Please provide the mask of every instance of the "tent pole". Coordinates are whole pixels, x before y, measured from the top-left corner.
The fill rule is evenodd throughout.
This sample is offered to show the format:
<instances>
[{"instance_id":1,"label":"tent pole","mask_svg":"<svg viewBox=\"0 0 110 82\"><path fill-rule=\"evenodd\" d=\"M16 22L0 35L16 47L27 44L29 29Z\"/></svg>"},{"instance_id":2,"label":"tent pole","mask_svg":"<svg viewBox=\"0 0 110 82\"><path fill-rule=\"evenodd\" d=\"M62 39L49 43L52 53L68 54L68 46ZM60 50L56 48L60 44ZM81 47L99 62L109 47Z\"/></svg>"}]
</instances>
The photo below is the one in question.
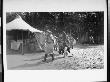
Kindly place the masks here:
<instances>
[{"instance_id":1,"label":"tent pole","mask_svg":"<svg viewBox=\"0 0 110 82\"><path fill-rule=\"evenodd\" d=\"M22 44L22 55L24 55L23 48L23 41ZM22 32L22 42L23 40L23 30Z\"/></svg>"}]
</instances>

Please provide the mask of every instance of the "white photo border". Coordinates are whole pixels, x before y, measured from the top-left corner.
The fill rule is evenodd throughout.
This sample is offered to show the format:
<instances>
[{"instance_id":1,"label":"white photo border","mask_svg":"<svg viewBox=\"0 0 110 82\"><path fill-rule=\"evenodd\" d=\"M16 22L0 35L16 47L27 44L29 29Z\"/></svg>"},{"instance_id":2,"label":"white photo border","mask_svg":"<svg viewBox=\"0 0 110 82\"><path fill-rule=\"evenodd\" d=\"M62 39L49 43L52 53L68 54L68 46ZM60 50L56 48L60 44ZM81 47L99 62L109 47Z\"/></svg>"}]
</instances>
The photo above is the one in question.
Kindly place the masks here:
<instances>
[{"instance_id":1,"label":"white photo border","mask_svg":"<svg viewBox=\"0 0 110 82\"><path fill-rule=\"evenodd\" d=\"M4 70L4 82L67 82L86 81L106 81L107 79L107 7L106 0L71 0L64 0L64 2L63 3L59 3L59 0L56 0L56 2L52 0L53 1L49 0L37 0L36 1L36 3L34 3L35 0L31 0L26 2L26 0L14 1L15 0L4 0L3 9L3 44L3 52ZM104 69L99 70L8 70L7 67L6 47L6 12L94 12L92 11L96 12L100 11L104 11ZM69 1L71 2L66 2ZM44 1L44 3L42 2Z\"/></svg>"}]
</instances>

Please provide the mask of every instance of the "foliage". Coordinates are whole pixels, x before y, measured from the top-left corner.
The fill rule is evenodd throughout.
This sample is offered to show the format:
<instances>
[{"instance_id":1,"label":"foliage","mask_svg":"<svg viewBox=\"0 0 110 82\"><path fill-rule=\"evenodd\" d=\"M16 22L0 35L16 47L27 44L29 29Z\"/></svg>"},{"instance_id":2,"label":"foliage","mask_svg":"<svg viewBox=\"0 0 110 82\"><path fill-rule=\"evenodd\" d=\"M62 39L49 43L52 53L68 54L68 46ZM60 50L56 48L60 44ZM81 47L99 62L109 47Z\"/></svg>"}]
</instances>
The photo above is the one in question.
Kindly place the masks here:
<instances>
[{"instance_id":1,"label":"foliage","mask_svg":"<svg viewBox=\"0 0 110 82\"><path fill-rule=\"evenodd\" d=\"M29 24L35 28L40 29L38 30L42 30L44 31L48 29L53 32L56 36L58 36L64 32L68 34L68 33L72 35L74 38L78 38L79 43L81 41L83 36L88 33L88 36L87 37L93 36L95 43L103 43L104 35L104 12L9 12L6 14L7 22L7 23L11 21L17 17L19 14L23 19L23 20L27 22ZM88 40L87 42L90 42L88 38Z\"/></svg>"}]
</instances>

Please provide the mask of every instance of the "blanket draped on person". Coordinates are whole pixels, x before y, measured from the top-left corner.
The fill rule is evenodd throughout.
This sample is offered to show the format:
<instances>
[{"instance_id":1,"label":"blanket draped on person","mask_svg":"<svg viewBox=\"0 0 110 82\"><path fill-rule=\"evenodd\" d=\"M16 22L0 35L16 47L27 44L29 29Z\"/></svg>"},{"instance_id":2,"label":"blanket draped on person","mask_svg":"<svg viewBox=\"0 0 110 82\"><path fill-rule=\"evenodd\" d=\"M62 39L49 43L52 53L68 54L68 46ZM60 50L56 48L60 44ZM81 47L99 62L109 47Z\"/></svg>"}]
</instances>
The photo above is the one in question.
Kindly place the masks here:
<instances>
[{"instance_id":1,"label":"blanket draped on person","mask_svg":"<svg viewBox=\"0 0 110 82\"><path fill-rule=\"evenodd\" d=\"M50 32L46 31L48 32L44 33L45 36L41 39L41 43L44 44L44 48L45 54L44 61L46 61L47 55L49 55L53 58L51 59L54 60L54 51L53 53L54 49L54 43L53 36Z\"/></svg>"},{"instance_id":2,"label":"blanket draped on person","mask_svg":"<svg viewBox=\"0 0 110 82\"><path fill-rule=\"evenodd\" d=\"M49 34L46 35L45 44L45 53L48 54L52 53L53 54L54 41L52 38L53 37Z\"/></svg>"}]
</instances>

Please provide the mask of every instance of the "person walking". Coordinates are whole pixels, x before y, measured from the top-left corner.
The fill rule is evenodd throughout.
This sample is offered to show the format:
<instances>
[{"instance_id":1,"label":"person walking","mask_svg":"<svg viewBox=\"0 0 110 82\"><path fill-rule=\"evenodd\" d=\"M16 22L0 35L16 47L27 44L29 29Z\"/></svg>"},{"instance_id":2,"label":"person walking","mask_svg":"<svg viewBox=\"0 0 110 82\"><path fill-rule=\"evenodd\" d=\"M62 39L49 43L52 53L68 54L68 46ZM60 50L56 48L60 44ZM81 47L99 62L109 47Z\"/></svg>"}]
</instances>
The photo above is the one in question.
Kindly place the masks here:
<instances>
[{"instance_id":1,"label":"person walking","mask_svg":"<svg viewBox=\"0 0 110 82\"><path fill-rule=\"evenodd\" d=\"M49 54L52 58L52 62L54 59L54 52L53 54L54 48L53 50L54 46L54 40L53 40L51 35L53 34L48 30L47 30L45 34L46 38L45 39L45 50L44 48L45 54L43 62L44 61L45 62L47 58L47 57Z\"/></svg>"}]
</instances>

